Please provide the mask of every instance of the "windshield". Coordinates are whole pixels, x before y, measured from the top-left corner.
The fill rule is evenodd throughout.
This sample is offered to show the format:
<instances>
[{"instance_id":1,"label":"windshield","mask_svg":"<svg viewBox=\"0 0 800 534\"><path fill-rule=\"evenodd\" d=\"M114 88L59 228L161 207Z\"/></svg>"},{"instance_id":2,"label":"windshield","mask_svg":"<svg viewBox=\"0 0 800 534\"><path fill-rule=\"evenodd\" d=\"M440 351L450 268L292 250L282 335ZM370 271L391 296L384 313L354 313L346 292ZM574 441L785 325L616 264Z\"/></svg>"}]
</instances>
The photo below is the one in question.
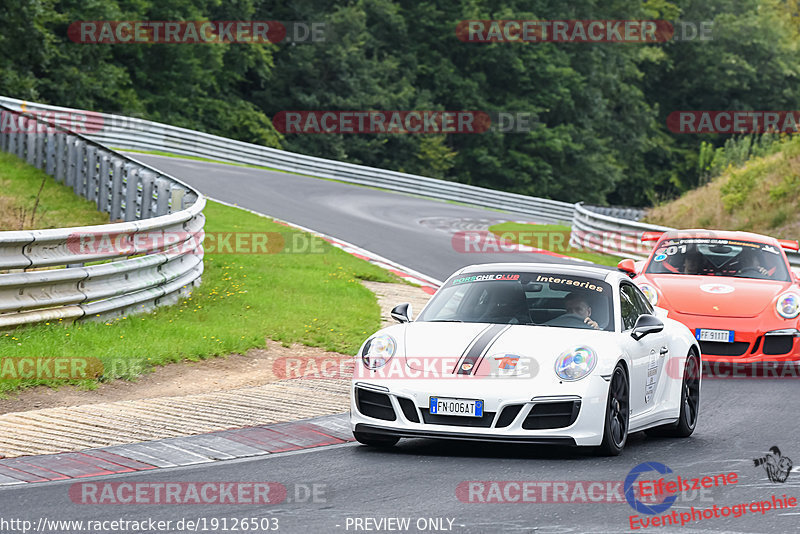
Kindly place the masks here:
<instances>
[{"instance_id":1,"label":"windshield","mask_svg":"<svg viewBox=\"0 0 800 534\"><path fill-rule=\"evenodd\" d=\"M592 278L524 272L483 272L460 276L451 280L436 294L420 316L417 321L465 322L536 325L613 331L612 292L609 284Z\"/></svg>"},{"instance_id":2,"label":"windshield","mask_svg":"<svg viewBox=\"0 0 800 534\"><path fill-rule=\"evenodd\" d=\"M789 273L780 250L771 245L756 242L703 238L666 239L659 244L645 272L655 274L682 274L720 276L785 281L789 281Z\"/></svg>"}]
</instances>

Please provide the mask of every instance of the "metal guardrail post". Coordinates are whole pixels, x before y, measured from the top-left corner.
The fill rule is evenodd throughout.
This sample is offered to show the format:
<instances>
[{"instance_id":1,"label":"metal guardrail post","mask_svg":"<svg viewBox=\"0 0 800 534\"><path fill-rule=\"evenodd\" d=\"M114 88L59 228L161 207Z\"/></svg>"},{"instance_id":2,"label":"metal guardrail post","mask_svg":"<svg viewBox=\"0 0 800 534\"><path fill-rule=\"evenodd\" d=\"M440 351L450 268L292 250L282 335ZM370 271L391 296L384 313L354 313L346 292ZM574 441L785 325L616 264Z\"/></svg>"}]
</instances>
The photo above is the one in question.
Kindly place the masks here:
<instances>
[{"instance_id":1,"label":"metal guardrail post","mask_svg":"<svg viewBox=\"0 0 800 534\"><path fill-rule=\"evenodd\" d=\"M138 219L138 191L139 183L138 168L133 164L125 164L125 176L124 180L125 186L124 210L122 214L123 221L132 221Z\"/></svg>"},{"instance_id":2,"label":"metal guardrail post","mask_svg":"<svg viewBox=\"0 0 800 534\"><path fill-rule=\"evenodd\" d=\"M87 143L80 139L76 144L77 155L76 158L76 181L73 185L74 192L78 195L85 197L88 190L87 185L89 174L87 148Z\"/></svg>"},{"instance_id":3,"label":"metal guardrail post","mask_svg":"<svg viewBox=\"0 0 800 534\"><path fill-rule=\"evenodd\" d=\"M96 203L99 211L108 213L110 212L111 186L110 155L105 151L98 151L98 187Z\"/></svg>"},{"instance_id":4,"label":"metal guardrail post","mask_svg":"<svg viewBox=\"0 0 800 534\"><path fill-rule=\"evenodd\" d=\"M174 212L179 211L183 208L183 199L185 194L185 190L180 187L175 187L173 186L171 190L170 201L170 213Z\"/></svg>"},{"instance_id":5,"label":"metal guardrail post","mask_svg":"<svg viewBox=\"0 0 800 534\"><path fill-rule=\"evenodd\" d=\"M66 135L67 151L67 169L65 180L65 185L74 188L77 180L78 168L78 157L77 138L71 135Z\"/></svg>"},{"instance_id":6,"label":"metal guardrail post","mask_svg":"<svg viewBox=\"0 0 800 534\"><path fill-rule=\"evenodd\" d=\"M97 204L97 195L99 191L98 156L96 147L92 146L88 146L86 150L86 176L84 184L84 189L80 195L85 198L94 202Z\"/></svg>"},{"instance_id":7,"label":"metal guardrail post","mask_svg":"<svg viewBox=\"0 0 800 534\"><path fill-rule=\"evenodd\" d=\"M116 221L122 219L123 215L123 211L124 195L123 191L124 185L124 159L114 156L111 165L111 179L109 195L110 215L111 221Z\"/></svg>"},{"instance_id":8,"label":"metal guardrail post","mask_svg":"<svg viewBox=\"0 0 800 534\"><path fill-rule=\"evenodd\" d=\"M64 182L66 178L66 172L68 164L67 151L67 142L66 135L60 134L55 136L54 161L55 166L53 176L57 182Z\"/></svg>"},{"instance_id":9,"label":"metal guardrail post","mask_svg":"<svg viewBox=\"0 0 800 534\"><path fill-rule=\"evenodd\" d=\"M15 134L12 132L7 133L7 138L5 151L11 154L17 154L16 138Z\"/></svg>"},{"instance_id":10,"label":"metal guardrail post","mask_svg":"<svg viewBox=\"0 0 800 534\"><path fill-rule=\"evenodd\" d=\"M41 135L34 135L33 143L34 149L34 166L39 169L44 171L45 159L45 136Z\"/></svg>"},{"instance_id":11,"label":"metal guardrail post","mask_svg":"<svg viewBox=\"0 0 800 534\"><path fill-rule=\"evenodd\" d=\"M48 132L45 138L45 163L44 170L46 174L53 176L55 173L56 146L55 135L53 132Z\"/></svg>"},{"instance_id":12,"label":"metal guardrail post","mask_svg":"<svg viewBox=\"0 0 800 534\"><path fill-rule=\"evenodd\" d=\"M10 128L10 113L5 110L0 109L0 150L7 151L8 136L8 132L6 130Z\"/></svg>"},{"instance_id":13,"label":"metal guardrail post","mask_svg":"<svg viewBox=\"0 0 800 534\"><path fill-rule=\"evenodd\" d=\"M140 213L137 219L145 219L152 216L153 195L154 189L155 173L148 171L143 171L139 173L141 184L141 198Z\"/></svg>"},{"instance_id":14,"label":"metal guardrail post","mask_svg":"<svg viewBox=\"0 0 800 534\"><path fill-rule=\"evenodd\" d=\"M170 182L162 177L158 177L155 182L155 194L157 195L156 202L156 215L167 215L170 211Z\"/></svg>"},{"instance_id":15,"label":"metal guardrail post","mask_svg":"<svg viewBox=\"0 0 800 534\"><path fill-rule=\"evenodd\" d=\"M31 165L36 166L36 153L37 155L36 146L36 135L31 133L26 133L25 136L26 155L26 159L27 163Z\"/></svg>"}]
</instances>

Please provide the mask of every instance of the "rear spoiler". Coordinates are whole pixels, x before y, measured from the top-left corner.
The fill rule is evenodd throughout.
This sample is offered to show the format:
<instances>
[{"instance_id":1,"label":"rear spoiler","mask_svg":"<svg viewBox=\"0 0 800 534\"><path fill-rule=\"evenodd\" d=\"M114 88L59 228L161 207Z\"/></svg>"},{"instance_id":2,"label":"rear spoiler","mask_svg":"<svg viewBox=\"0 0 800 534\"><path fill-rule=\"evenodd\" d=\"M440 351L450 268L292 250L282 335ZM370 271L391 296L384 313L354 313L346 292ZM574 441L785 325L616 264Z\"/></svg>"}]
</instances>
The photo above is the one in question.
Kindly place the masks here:
<instances>
[{"instance_id":1,"label":"rear spoiler","mask_svg":"<svg viewBox=\"0 0 800 534\"><path fill-rule=\"evenodd\" d=\"M643 242L658 241L665 232L653 231L647 231L642 234L640 240Z\"/></svg>"},{"instance_id":2,"label":"rear spoiler","mask_svg":"<svg viewBox=\"0 0 800 534\"><path fill-rule=\"evenodd\" d=\"M791 240L779 239L778 241L780 245L783 249L792 251L797 252L800 250L800 244L795 240Z\"/></svg>"}]
</instances>

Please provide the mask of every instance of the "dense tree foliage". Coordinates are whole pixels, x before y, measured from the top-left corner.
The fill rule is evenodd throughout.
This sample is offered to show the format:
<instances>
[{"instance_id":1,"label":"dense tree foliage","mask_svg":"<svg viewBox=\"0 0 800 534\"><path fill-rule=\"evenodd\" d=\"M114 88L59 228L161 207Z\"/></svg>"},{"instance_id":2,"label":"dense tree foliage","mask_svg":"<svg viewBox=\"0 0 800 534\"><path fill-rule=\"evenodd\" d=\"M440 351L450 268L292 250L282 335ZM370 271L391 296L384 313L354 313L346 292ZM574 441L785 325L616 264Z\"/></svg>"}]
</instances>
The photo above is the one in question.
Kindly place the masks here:
<instances>
[{"instance_id":1,"label":"dense tree foliage","mask_svg":"<svg viewBox=\"0 0 800 534\"><path fill-rule=\"evenodd\" d=\"M665 126L666 117L674 110L798 110L800 67L798 2L794 0L527 0L440 2L424 0L296 0L287 3L270 0L20 0L0 5L0 94L74 107L133 115L299 152L561 200L645 205L696 186L704 175L705 153L726 141L725 135L674 135ZM535 128L528 133L440 134L278 134L270 119L285 110L474 110L528 112L537 118ZM78 44L67 38L68 25L79 20L268 20L324 22L325 42L262 44ZM464 43L457 38L456 25L464 19L663 19L713 23L711 39L678 40L654 44L527 43Z\"/></svg>"}]
</instances>

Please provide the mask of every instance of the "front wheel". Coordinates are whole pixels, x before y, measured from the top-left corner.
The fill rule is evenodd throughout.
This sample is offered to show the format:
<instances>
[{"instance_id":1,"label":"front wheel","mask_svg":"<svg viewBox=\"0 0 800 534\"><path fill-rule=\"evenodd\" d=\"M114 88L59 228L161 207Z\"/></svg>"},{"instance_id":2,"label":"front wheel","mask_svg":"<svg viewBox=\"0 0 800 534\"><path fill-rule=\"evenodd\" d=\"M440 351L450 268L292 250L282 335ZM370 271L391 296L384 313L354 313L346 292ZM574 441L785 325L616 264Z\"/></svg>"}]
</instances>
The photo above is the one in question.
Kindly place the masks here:
<instances>
[{"instance_id":1,"label":"front wheel","mask_svg":"<svg viewBox=\"0 0 800 534\"><path fill-rule=\"evenodd\" d=\"M620 454L624 447L627 439L629 424L629 384L627 375L622 364L618 363L615 368L610 383L604 425L603 439L597 451L600 455L615 456Z\"/></svg>"},{"instance_id":2,"label":"front wheel","mask_svg":"<svg viewBox=\"0 0 800 534\"><path fill-rule=\"evenodd\" d=\"M358 442L365 445L377 447L390 447L395 445L399 441L398 437L379 435L353 431L353 435Z\"/></svg>"}]
</instances>

